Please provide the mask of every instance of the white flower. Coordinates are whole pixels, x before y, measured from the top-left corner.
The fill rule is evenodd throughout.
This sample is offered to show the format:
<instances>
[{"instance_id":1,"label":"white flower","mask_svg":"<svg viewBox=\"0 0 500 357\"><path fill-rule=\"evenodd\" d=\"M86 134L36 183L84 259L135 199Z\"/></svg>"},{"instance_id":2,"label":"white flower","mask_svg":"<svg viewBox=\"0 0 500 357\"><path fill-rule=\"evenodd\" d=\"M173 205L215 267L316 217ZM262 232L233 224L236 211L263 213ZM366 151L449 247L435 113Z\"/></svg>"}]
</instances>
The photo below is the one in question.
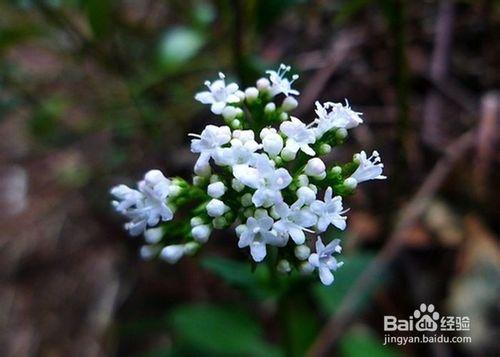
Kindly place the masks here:
<instances>
[{"instance_id":1,"label":"white flower","mask_svg":"<svg viewBox=\"0 0 500 357\"><path fill-rule=\"evenodd\" d=\"M322 232L326 230L331 223L336 227L342 230L346 229L346 217L341 215L346 212L344 210L343 212L342 199L340 196L332 197L333 191L331 187L328 187L325 193L324 197L324 201L316 200L311 204L311 208L314 213L318 215L318 219L317 226L318 230Z\"/></svg>"},{"instance_id":2,"label":"white flower","mask_svg":"<svg viewBox=\"0 0 500 357\"><path fill-rule=\"evenodd\" d=\"M167 246L163 248L160 254L160 257L164 260L171 264L173 264L180 260L180 258L182 258L185 253L185 246L181 244L177 245L173 245Z\"/></svg>"},{"instance_id":3,"label":"white flower","mask_svg":"<svg viewBox=\"0 0 500 357\"><path fill-rule=\"evenodd\" d=\"M364 150L359 153L355 155L355 160L359 162L359 165L355 172L349 177L355 179L359 183L370 180L377 179L386 179L386 176L382 175L383 168L384 166L377 151L373 151L372 155L368 158Z\"/></svg>"},{"instance_id":4,"label":"white flower","mask_svg":"<svg viewBox=\"0 0 500 357\"><path fill-rule=\"evenodd\" d=\"M252 197L252 201L256 207L268 207L274 204L282 201L282 196L280 191L286 187L291 183L292 179L288 171L284 168L275 169L272 162L265 154L255 156L253 166L245 165L236 165L233 169L233 176L247 186L256 190Z\"/></svg>"},{"instance_id":5,"label":"white flower","mask_svg":"<svg viewBox=\"0 0 500 357\"><path fill-rule=\"evenodd\" d=\"M223 182L218 181L220 182L215 182L209 185L208 184L207 191L208 195L213 198L218 198L222 197L225 193L227 189Z\"/></svg>"},{"instance_id":6,"label":"white flower","mask_svg":"<svg viewBox=\"0 0 500 357\"><path fill-rule=\"evenodd\" d=\"M201 135L195 134L188 134L191 136L196 138L191 140L191 151L194 153L199 153L200 155L195 165L194 170L197 174L202 171L206 171L207 167L209 168L209 161L211 157L214 158L217 154L217 150L223 145L228 143L231 139L231 129L227 126L218 127L213 125L209 125L202 131Z\"/></svg>"},{"instance_id":7,"label":"white flower","mask_svg":"<svg viewBox=\"0 0 500 357\"><path fill-rule=\"evenodd\" d=\"M230 143L232 146L218 149L215 158L216 163L220 165L234 166L240 164L247 164L252 161L255 151L261 148L261 145L256 142L253 138L253 131L251 139L244 137L232 139Z\"/></svg>"},{"instance_id":8,"label":"white flower","mask_svg":"<svg viewBox=\"0 0 500 357\"><path fill-rule=\"evenodd\" d=\"M173 213L171 209L167 204L167 199L169 195L171 181L164 176L159 170L152 170L147 172L143 180L138 183L138 190L131 189L125 185L120 185L111 189L111 194L117 198L118 200L112 202L116 210L131 220L125 226L131 235L135 236L141 234L147 227L156 225L160 220L165 221L170 221L173 217Z\"/></svg>"},{"instance_id":9,"label":"white flower","mask_svg":"<svg viewBox=\"0 0 500 357\"><path fill-rule=\"evenodd\" d=\"M229 210L229 207L222 202L221 200L217 199L214 199L210 200L206 207L207 213L210 217L219 217L221 216Z\"/></svg>"},{"instance_id":10,"label":"white flower","mask_svg":"<svg viewBox=\"0 0 500 357\"><path fill-rule=\"evenodd\" d=\"M234 83L227 84L226 86L224 73L219 73L219 79L213 82L207 81L205 83L209 90L195 94L195 99L199 101L204 104L211 104L211 111L215 114L221 114L226 105L230 103L236 103L240 101L240 97L236 94L238 90L238 85Z\"/></svg>"},{"instance_id":11,"label":"white flower","mask_svg":"<svg viewBox=\"0 0 500 357\"><path fill-rule=\"evenodd\" d=\"M341 240L335 239L325 246L322 241L318 235L316 243L316 252L309 256L308 261L312 266L318 269L321 282L325 285L330 285L333 283L334 279L332 272L343 265L343 263L336 260L332 255L335 253L341 253L341 248L339 244Z\"/></svg>"},{"instance_id":12,"label":"white flower","mask_svg":"<svg viewBox=\"0 0 500 357\"><path fill-rule=\"evenodd\" d=\"M240 236L238 244L239 248L249 247L253 260L259 262L263 260L267 253L266 248L266 244L274 245L278 246L284 243L277 235L277 234L272 228L274 220L266 214L257 218L251 217L248 218L246 224L240 228Z\"/></svg>"},{"instance_id":13,"label":"white flower","mask_svg":"<svg viewBox=\"0 0 500 357\"><path fill-rule=\"evenodd\" d=\"M316 222L316 216L307 207L301 208L302 204L302 200L298 200L290 208L286 203L282 202L275 205L276 212L280 218L273 226L276 231L282 236L286 238L291 237L296 244L303 244L305 240L305 236L304 231L310 232L314 232L306 228L313 226Z\"/></svg>"},{"instance_id":14,"label":"white flower","mask_svg":"<svg viewBox=\"0 0 500 357\"><path fill-rule=\"evenodd\" d=\"M286 145L285 149L287 149L296 154L298 150L301 150L308 155L312 156L316 154L313 149L308 145L314 143L316 139L314 131L307 126L296 117L291 117L291 120L283 122L280 126L280 131L287 136Z\"/></svg>"},{"instance_id":15,"label":"white flower","mask_svg":"<svg viewBox=\"0 0 500 357\"><path fill-rule=\"evenodd\" d=\"M315 111L318 117L315 121L317 124L316 133L317 137L321 137L325 133L333 129L337 129L341 128L346 129L350 129L355 127L364 122L360 117L361 113L355 112L351 109L347 101L346 102L345 106L340 103L327 102L322 105L317 101Z\"/></svg>"},{"instance_id":16,"label":"white flower","mask_svg":"<svg viewBox=\"0 0 500 357\"><path fill-rule=\"evenodd\" d=\"M298 79L298 75L293 75L291 81L284 77L291 69L292 67L281 64L278 71L269 70L265 73L269 74L269 78L271 82L271 92L272 96L278 95L278 94L282 93L286 96L293 95L299 95L298 91L291 88L291 86L296 79Z\"/></svg>"},{"instance_id":17,"label":"white flower","mask_svg":"<svg viewBox=\"0 0 500 357\"><path fill-rule=\"evenodd\" d=\"M322 160L316 157L309 160L308 161L305 167L304 171L306 175L322 179L326 177L326 167Z\"/></svg>"},{"instance_id":18,"label":"white flower","mask_svg":"<svg viewBox=\"0 0 500 357\"><path fill-rule=\"evenodd\" d=\"M194 239L199 242L201 243L205 243L208 239L210 235L211 231L211 229L209 225L197 225L191 229L191 233Z\"/></svg>"}]
</instances>

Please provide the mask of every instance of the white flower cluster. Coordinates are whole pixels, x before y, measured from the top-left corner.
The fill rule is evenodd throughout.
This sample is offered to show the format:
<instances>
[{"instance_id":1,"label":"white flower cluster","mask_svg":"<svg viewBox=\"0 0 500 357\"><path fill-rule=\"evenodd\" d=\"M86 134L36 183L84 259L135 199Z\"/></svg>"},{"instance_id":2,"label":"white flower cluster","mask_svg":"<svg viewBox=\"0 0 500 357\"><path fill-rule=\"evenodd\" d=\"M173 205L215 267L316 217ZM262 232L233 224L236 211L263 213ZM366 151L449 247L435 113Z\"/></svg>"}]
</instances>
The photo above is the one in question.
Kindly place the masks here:
<instances>
[{"instance_id":1,"label":"white flower cluster","mask_svg":"<svg viewBox=\"0 0 500 357\"><path fill-rule=\"evenodd\" d=\"M383 165L377 152L368 157L364 151L354 155L352 162L328 169L321 157L331 152L332 148L341 144L348 135L347 130L354 128L363 122L359 114L345 104L328 102L323 104L316 102L316 118L310 125L289 114L297 105L298 91L291 88L298 75L286 78L291 68L282 64L278 71L266 71L269 77L259 79L254 86L241 91L236 83L227 83L223 73L215 82L206 82L207 91L196 94L195 99L210 106L213 113L222 116L225 126L208 125L200 134L191 134L191 151L199 155L194 167L193 186L180 179L170 180L157 170L150 171L138 185L138 191L121 184L110 191L117 199L114 203L116 209L131 221L125 225L133 236L144 232L147 244L140 251L144 258L158 256L171 263L178 261L183 255L195 253L201 244L207 242L213 230L234 226L240 248L248 248L253 261L260 262L267 258L269 246L277 250L276 270L287 274L294 267L305 273L317 270L323 284L330 285L334 280L332 272L342 265L332 256L342 251L337 239L325 245L320 237L312 239L332 226L343 231L347 226L342 197L353 193L359 183L369 180L386 178L382 174ZM159 228L145 229L158 223L172 220L174 210L185 204L195 213L189 222L165 222ZM174 244L167 243L171 234Z\"/></svg>"}]
</instances>

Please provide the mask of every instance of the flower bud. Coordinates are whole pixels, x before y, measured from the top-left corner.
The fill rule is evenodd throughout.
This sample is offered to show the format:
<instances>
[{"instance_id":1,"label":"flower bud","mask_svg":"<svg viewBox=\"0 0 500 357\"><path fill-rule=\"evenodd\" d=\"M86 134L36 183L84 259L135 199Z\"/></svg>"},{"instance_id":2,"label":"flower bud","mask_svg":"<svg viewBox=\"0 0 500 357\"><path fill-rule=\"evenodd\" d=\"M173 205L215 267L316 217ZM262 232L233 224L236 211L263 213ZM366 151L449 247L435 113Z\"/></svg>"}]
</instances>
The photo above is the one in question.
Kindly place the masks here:
<instances>
[{"instance_id":1,"label":"flower bud","mask_svg":"<svg viewBox=\"0 0 500 357\"><path fill-rule=\"evenodd\" d=\"M194 171L196 175L203 177L208 177L211 173L211 168L209 163L208 162L204 163L201 163L197 162L194 167Z\"/></svg>"},{"instance_id":2,"label":"flower bud","mask_svg":"<svg viewBox=\"0 0 500 357\"><path fill-rule=\"evenodd\" d=\"M246 218L253 217L254 213L254 209L250 207L247 207L249 208L245 209L243 213Z\"/></svg>"},{"instance_id":3,"label":"flower bud","mask_svg":"<svg viewBox=\"0 0 500 357\"><path fill-rule=\"evenodd\" d=\"M149 260L153 258L157 253L157 248L147 245L145 245L140 248L139 253L141 259L145 260Z\"/></svg>"},{"instance_id":4,"label":"flower bud","mask_svg":"<svg viewBox=\"0 0 500 357\"><path fill-rule=\"evenodd\" d=\"M241 102L245 100L245 93L243 91L239 90L235 92L235 95L240 99L240 103Z\"/></svg>"},{"instance_id":5,"label":"flower bud","mask_svg":"<svg viewBox=\"0 0 500 357\"><path fill-rule=\"evenodd\" d=\"M214 198L218 198L222 197L225 193L227 189L225 185L222 182L218 181L220 182L211 183L207 188L207 192L210 197Z\"/></svg>"},{"instance_id":6,"label":"flower bud","mask_svg":"<svg viewBox=\"0 0 500 357\"><path fill-rule=\"evenodd\" d=\"M346 129L344 128L340 128L336 130L335 136L339 139L345 139L348 135L348 133Z\"/></svg>"},{"instance_id":7,"label":"flower bud","mask_svg":"<svg viewBox=\"0 0 500 357\"><path fill-rule=\"evenodd\" d=\"M266 105L264 109L265 113L271 113L275 111L276 110L276 106L275 103L271 102L267 104Z\"/></svg>"},{"instance_id":8,"label":"flower bud","mask_svg":"<svg viewBox=\"0 0 500 357\"><path fill-rule=\"evenodd\" d=\"M205 177L198 176L194 176L193 179L193 185L197 187L200 187L204 185L205 183Z\"/></svg>"},{"instance_id":9,"label":"flower bud","mask_svg":"<svg viewBox=\"0 0 500 357\"><path fill-rule=\"evenodd\" d=\"M239 119L235 119L231 121L230 126L233 129L241 129L242 125L240 120Z\"/></svg>"},{"instance_id":10,"label":"flower bud","mask_svg":"<svg viewBox=\"0 0 500 357\"><path fill-rule=\"evenodd\" d=\"M186 255L193 255L199 249L200 245L196 242L189 242L184 245L184 251Z\"/></svg>"},{"instance_id":11,"label":"flower bud","mask_svg":"<svg viewBox=\"0 0 500 357\"><path fill-rule=\"evenodd\" d=\"M305 245L299 245L295 247L294 252L296 257L300 260L305 260L309 257L311 252L309 247Z\"/></svg>"},{"instance_id":12,"label":"flower bud","mask_svg":"<svg viewBox=\"0 0 500 357\"><path fill-rule=\"evenodd\" d=\"M310 263L306 261L301 264L299 268L302 274L309 274L313 272L315 268L314 267L314 266L310 264Z\"/></svg>"},{"instance_id":13,"label":"flower bud","mask_svg":"<svg viewBox=\"0 0 500 357\"><path fill-rule=\"evenodd\" d=\"M325 155L330 153L332 149L331 145L325 143L320 145L318 152L321 155Z\"/></svg>"},{"instance_id":14,"label":"flower bud","mask_svg":"<svg viewBox=\"0 0 500 357\"><path fill-rule=\"evenodd\" d=\"M265 152L272 156L276 156L279 154L283 147L283 140L281 136L279 134L275 133L271 133L267 135L266 135L263 140L262 142L263 146Z\"/></svg>"},{"instance_id":15,"label":"flower bud","mask_svg":"<svg viewBox=\"0 0 500 357\"><path fill-rule=\"evenodd\" d=\"M266 78L259 78L261 79L257 80L256 85L257 87L260 91L267 90L270 88L270 83L268 79Z\"/></svg>"},{"instance_id":16,"label":"flower bud","mask_svg":"<svg viewBox=\"0 0 500 357\"><path fill-rule=\"evenodd\" d=\"M324 178L326 175L326 167L322 160L318 158L311 158L307 163L304 171L306 175L319 178Z\"/></svg>"},{"instance_id":17,"label":"flower bud","mask_svg":"<svg viewBox=\"0 0 500 357\"><path fill-rule=\"evenodd\" d=\"M239 112L238 108L231 106L227 106L223 109L222 114L222 115L225 121L228 122L232 121L237 116Z\"/></svg>"},{"instance_id":18,"label":"flower bud","mask_svg":"<svg viewBox=\"0 0 500 357\"><path fill-rule=\"evenodd\" d=\"M159 242L162 238L164 234L162 226L157 228L155 228L147 229L144 233L144 237L146 242L150 244L155 244Z\"/></svg>"},{"instance_id":19,"label":"flower bud","mask_svg":"<svg viewBox=\"0 0 500 357\"><path fill-rule=\"evenodd\" d=\"M222 229L228 226L228 222L227 222L226 218L221 216L213 219L212 224L215 229Z\"/></svg>"},{"instance_id":20,"label":"flower bud","mask_svg":"<svg viewBox=\"0 0 500 357\"><path fill-rule=\"evenodd\" d=\"M283 101L282 106L281 104L281 109L286 112L290 111L294 109L298 106L298 102L297 101L294 97L290 96L287 96Z\"/></svg>"},{"instance_id":21,"label":"flower bud","mask_svg":"<svg viewBox=\"0 0 500 357\"><path fill-rule=\"evenodd\" d=\"M163 248L160 254L160 257L164 260L171 264L173 264L177 262L184 254L184 245L171 245L164 248Z\"/></svg>"},{"instance_id":22,"label":"flower bud","mask_svg":"<svg viewBox=\"0 0 500 357\"><path fill-rule=\"evenodd\" d=\"M243 232L247 229L247 226L245 224L241 224L239 225L235 228L235 232L238 238L239 237L240 237Z\"/></svg>"},{"instance_id":23,"label":"flower bud","mask_svg":"<svg viewBox=\"0 0 500 357\"><path fill-rule=\"evenodd\" d=\"M205 243L208 239L210 235L211 231L211 229L209 225L198 225L194 227L193 227L191 231L191 234L195 240L201 243Z\"/></svg>"},{"instance_id":24,"label":"flower bud","mask_svg":"<svg viewBox=\"0 0 500 357\"><path fill-rule=\"evenodd\" d=\"M176 197L181 193L182 189L179 185L173 185L175 184L171 185L170 184L169 191L169 197Z\"/></svg>"},{"instance_id":25,"label":"flower bud","mask_svg":"<svg viewBox=\"0 0 500 357\"><path fill-rule=\"evenodd\" d=\"M334 166L331 170L332 173L335 174L341 174L342 170L340 166Z\"/></svg>"},{"instance_id":26,"label":"flower bud","mask_svg":"<svg viewBox=\"0 0 500 357\"><path fill-rule=\"evenodd\" d=\"M220 181L220 177L218 175L214 174L215 175L211 175L210 179L210 183L215 183Z\"/></svg>"},{"instance_id":27,"label":"flower bud","mask_svg":"<svg viewBox=\"0 0 500 357\"><path fill-rule=\"evenodd\" d=\"M351 177L350 177L344 180L344 186L350 189L354 189L356 188L358 183L357 180Z\"/></svg>"},{"instance_id":28,"label":"flower bud","mask_svg":"<svg viewBox=\"0 0 500 357\"><path fill-rule=\"evenodd\" d=\"M257 208L259 209L256 209L254 213L254 217L258 219L259 218L265 217L269 214L267 214L267 210L261 208Z\"/></svg>"},{"instance_id":29,"label":"flower bud","mask_svg":"<svg viewBox=\"0 0 500 357\"><path fill-rule=\"evenodd\" d=\"M156 170L151 170L146 173L144 177L144 179L148 185L154 185L159 182L165 179L165 177L161 171L154 169Z\"/></svg>"},{"instance_id":30,"label":"flower bud","mask_svg":"<svg viewBox=\"0 0 500 357\"><path fill-rule=\"evenodd\" d=\"M193 227L204 224L204 220L200 217L196 216L192 218L191 217L190 224Z\"/></svg>"},{"instance_id":31,"label":"flower bud","mask_svg":"<svg viewBox=\"0 0 500 357\"><path fill-rule=\"evenodd\" d=\"M259 92L257 88L253 87L250 87L245 90L245 95L246 99L248 102L252 102L256 100L258 98Z\"/></svg>"},{"instance_id":32,"label":"flower bud","mask_svg":"<svg viewBox=\"0 0 500 357\"><path fill-rule=\"evenodd\" d=\"M285 146L282 151L281 154L282 159L285 161L290 161L294 160L296 156L296 152L292 150L287 146Z\"/></svg>"},{"instance_id":33,"label":"flower bud","mask_svg":"<svg viewBox=\"0 0 500 357\"><path fill-rule=\"evenodd\" d=\"M306 186L302 186L304 187L300 187L297 191L297 196L298 198L303 200L304 204L310 204L316 199L316 195L314 191L310 188Z\"/></svg>"},{"instance_id":34,"label":"flower bud","mask_svg":"<svg viewBox=\"0 0 500 357\"><path fill-rule=\"evenodd\" d=\"M237 192L241 192L245 187L245 185L239 180L235 178L233 178L231 182L231 187Z\"/></svg>"},{"instance_id":35,"label":"flower bud","mask_svg":"<svg viewBox=\"0 0 500 357\"><path fill-rule=\"evenodd\" d=\"M228 209L229 211L229 207L224 204L225 203L218 199L212 199L207 205L206 207L207 213L210 217L217 217L222 216Z\"/></svg>"},{"instance_id":36,"label":"flower bud","mask_svg":"<svg viewBox=\"0 0 500 357\"><path fill-rule=\"evenodd\" d=\"M271 134L275 134L277 133L276 129L268 127L266 127L262 129L259 135L262 141L267 135Z\"/></svg>"},{"instance_id":37,"label":"flower bud","mask_svg":"<svg viewBox=\"0 0 500 357\"><path fill-rule=\"evenodd\" d=\"M252 194L248 193L245 193L241 198L241 203L243 207L248 207L252 206Z\"/></svg>"},{"instance_id":38,"label":"flower bud","mask_svg":"<svg viewBox=\"0 0 500 357\"><path fill-rule=\"evenodd\" d=\"M288 260L283 259L278 262L277 267L278 272L282 273L283 274L289 273L291 270L291 266Z\"/></svg>"},{"instance_id":39,"label":"flower bud","mask_svg":"<svg viewBox=\"0 0 500 357\"><path fill-rule=\"evenodd\" d=\"M273 205L269 211L269 215L276 220L279 220L281 218L277 211L275 206L274 207Z\"/></svg>"}]
</instances>

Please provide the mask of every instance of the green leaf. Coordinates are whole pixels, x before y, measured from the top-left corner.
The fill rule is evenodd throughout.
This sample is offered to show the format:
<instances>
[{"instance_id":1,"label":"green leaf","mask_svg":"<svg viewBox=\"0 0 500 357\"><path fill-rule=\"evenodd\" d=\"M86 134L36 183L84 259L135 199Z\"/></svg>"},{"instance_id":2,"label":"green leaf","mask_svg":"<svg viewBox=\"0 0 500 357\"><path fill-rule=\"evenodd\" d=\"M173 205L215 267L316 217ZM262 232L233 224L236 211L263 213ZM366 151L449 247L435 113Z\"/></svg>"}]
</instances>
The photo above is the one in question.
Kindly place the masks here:
<instances>
[{"instance_id":1,"label":"green leaf","mask_svg":"<svg viewBox=\"0 0 500 357\"><path fill-rule=\"evenodd\" d=\"M226 356L230 355L257 356L279 356L280 354L276 347L269 344L263 340L261 328L256 321L252 319L248 313L238 309L206 304L183 305L172 311L169 317L169 324L180 338L190 349L201 351L206 355Z\"/></svg>"},{"instance_id":2,"label":"green leaf","mask_svg":"<svg viewBox=\"0 0 500 357\"><path fill-rule=\"evenodd\" d=\"M369 330L366 328L355 327L343 336L340 342L341 355L348 357L362 357L366 356L375 357L393 357L402 355L397 350L389 346L384 346L382 341Z\"/></svg>"},{"instance_id":3,"label":"green leaf","mask_svg":"<svg viewBox=\"0 0 500 357\"><path fill-rule=\"evenodd\" d=\"M264 298L272 295L271 291L270 291L265 288L266 284L269 280L269 275L267 269L259 269L252 271L249 264L231 260L224 258L212 256L213 257L206 257L202 262L203 266L217 275L230 285L247 290L252 296L259 298Z\"/></svg>"},{"instance_id":4,"label":"green leaf","mask_svg":"<svg viewBox=\"0 0 500 357\"><path fill-rule=\"evenodd\" d=\"M170 73L181 67L198 53L205 41L202 35L192 29L185 27L178 27L167 31L161 39L159 46L158 59L160 67L163 72Z\"/></svg>"},{"instance_id":5,"label":"green leaf","mask_svg":"<svg viewBox=\"0 0 500 357\"><path fill-rule=\"evenodd\" d=\"M343 257L344 265L335 272L335 280L333 284L329 286L325 286L319 284L313 289L313 293L317 300L321 308L325 314L330 315L336 312L340 304L352 285L366 268L373 259L373 255L364 253L350 256Z\"/></svg>"}]
</instances>

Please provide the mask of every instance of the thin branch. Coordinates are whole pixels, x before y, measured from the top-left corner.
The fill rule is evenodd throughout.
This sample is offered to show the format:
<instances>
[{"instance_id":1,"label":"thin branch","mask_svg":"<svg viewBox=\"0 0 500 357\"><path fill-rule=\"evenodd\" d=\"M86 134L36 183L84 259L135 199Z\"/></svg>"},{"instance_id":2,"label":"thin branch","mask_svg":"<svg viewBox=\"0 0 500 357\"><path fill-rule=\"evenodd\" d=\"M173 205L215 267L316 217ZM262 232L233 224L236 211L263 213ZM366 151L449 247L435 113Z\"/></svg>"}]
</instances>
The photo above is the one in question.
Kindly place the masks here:
<instances>
[{"instance_id":1,"label":"thin branch","mask_svg":"<svg viewBox=\"0 0 500 357\"><path fill-rule=\"evenodd\" d=\"M442 157L436 164L412 199L402 211L395 227L386 244L363 273L357 280L344 298L336 315L328 321L311 348L308 355L312 357L318 357L327 356L329 352L343 332L351 323L356 316L363 297L367 295L371 286L377 281L397 255L405 243L407 229L412 227L424 212L431 200L435 195L458 160L462 157L473 144L475 136L475 130L471 130L458 138L447 147Z\"/></svg>"},{"instance_id":2,"label":"thin branch","mask_svg":"<svg viewBox=\"0 0 500 357\"><path fill-rule=\"evenodd\" d=\"M430 68L430 77L432 81L439 84L444 83L448 75L448 71L450 59L454 17L454 5L452 0L441 0L440 2L438 15L436 21L436 25L434 45ZM443 141L443 134L441 126L442 110L442 97L435 89L431 89L427 95L424 109L423 132L424 141L429 145L433 147L438 147Z\"/></svg>"}]
</instances>

